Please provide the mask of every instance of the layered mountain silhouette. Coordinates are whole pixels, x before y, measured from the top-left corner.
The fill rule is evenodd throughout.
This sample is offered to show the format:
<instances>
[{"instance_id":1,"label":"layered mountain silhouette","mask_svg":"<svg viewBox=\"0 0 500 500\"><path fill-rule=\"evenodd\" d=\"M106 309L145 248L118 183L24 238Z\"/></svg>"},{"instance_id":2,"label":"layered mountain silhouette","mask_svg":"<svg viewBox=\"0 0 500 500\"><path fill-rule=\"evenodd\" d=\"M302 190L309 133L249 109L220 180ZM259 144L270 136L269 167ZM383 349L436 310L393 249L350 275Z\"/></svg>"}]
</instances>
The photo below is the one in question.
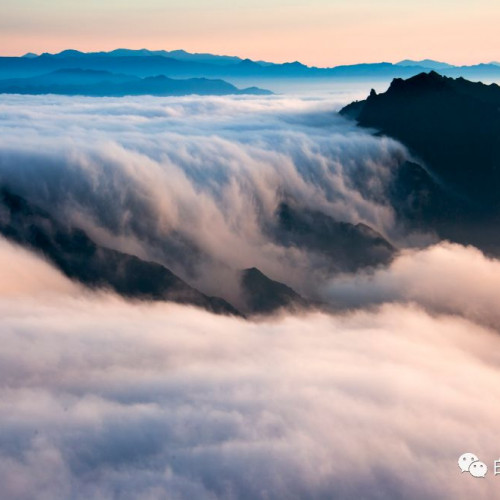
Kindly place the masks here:
<instances>
[{"instance_id":1,"label":"layered mountain silhouette","mask_svg":"<svg viewBox=\"0 0 500 500\"><path fill-rule=\"evenodd\" d=\"M277 226L273 235L282 244L293 246L320 253L327 259L331 272L353 272L363 268L389 264L397 250L380 234L368 226L361 223L355 224L340 222L321 212L297 206L291 200L280 204L277 211Z\"/></svg>"},{"instance_id":2,"label":"layered mountain silhouette","mask_svg":"<svg viewBox=\"0 0 500 500\"><path fill-rule=\"evenodd\" d=\"M144 261L134 256L97 245L82 229L70 227L56 220L46 212L32 205L23 198L3 187L0 191L0 234L22 245L41 253L60 269L66 276L93 288L108 288L126 297L148 300L163 300L195 305L217 313L236 315L241 315L236 309L223 299L206 296L190 286L165 267L156 263Z\"/></svg>"},{"instance_id":3,"label":"layered mountain silhouette","mask_svg":"<svg viewBox=\"0 0 500 500\"><path fill-rule=\"evenodd\" d=\"M210 54L193 54L183 50L163 51L117 49L109 52L94 52L86 53L74 50L66 50L56 54L44 53L40 55L30 53L22 57L0 57L0 78L17 78L35 76L61 69L76 68L81 69L107 71L141 77L141 78L162 75L173 78L192 78L196 77L217 78L348 78L391 79L397 77L407 78L426 70L436 70L447 76L461 76L474 79L495 78L500 77L500 66L496 62L466 66L455 66L429 59L418 61L405 60L395 64L386 62L346 65L324 68L307 66L296 61L288 63L278 64L262 61L254 61L233 56L221 56Z\"/></svg>"},{"instance_id":4,"label":"layered mountain silhouette","mask_svg":"<svg viewBox=\"0 0 500 500\"><path fill-rule=\"evenodd\" d=\"M142 78L134 76L113 73L106 71L86 69L61 69L46 74L30 77L0 80L0 93L19 94L49 94L78 95L102 97L117 97L137 95L174 96L195 94L200 95L222 95L239 94L268 95L272 92L255 87L240 89L229 83L219 79L196 78L182 79L169 78L161 75Z\"/></svg>"},{"instance_id":5,"label":"layered mountain silhouette","mask_svg":"<svg viewBox=\"0 0 500 500\"><path fill-rule=\"evenodd\" d=\"M244 296L244 313L240 311L224 299L205 295L188 284L164 266L157 263L146 261L131 255L98 245L82 230L61 222L45 211L3 187L0 191L0 234L9 239L42 255L50 261L68 277L94 289L108 289L128 298L143 300L160 300L193 305L220 314L243 316L247 314L269 314L284 308L305 308L312 305L289 287L269 278L256 268L248 269L240 272L241 290Z\"/></svg>"},{"instance_id":6,"label":"layered mountain silhouette","mask_svg":"<svg viewBox=\"0 0 500 500\"><path fill-rule=\"evenodd\" d=\"M215 55L206 53L192 53L182 50L175 50L171 51L140 49L136 50L123 48L119 48L108 52L103 51L86 53L75 50L65 50L53 56L61 58L66 57L84 57L89 55L93 56L122 57L142 57L159 56L172 58L194 62L220 64L236 63L241 61L241 58L234 56ZM28 53L22 57L29 58L38 57L36 54ZM52 55L48 53L43 53L44 58Z\"/></svg>"},{"instance_id":7,"label":"layered mountain silhouette","mask_svg":"<svg viewBox=\"0 0 500 500\"><path fill-rule=\"evenodd\" d=\"M269 314L285 308L297 310L322 306L304 298L287 285L271 279L255 267L239 271L242 300L229 297L224 299L207 295L194 288L163 265L145 260L101 245L92 240L86 232L61 220L5 187L0 187L0 235L5 237L44 256L68 277L91 288L111 290L125 297L142 300L161 300L193 305L216 313L241 316L259 314ZM272 230L275 238L282 244L299 247L322 254L330 265L330 272L351 271L361 268L387 264L396 251L382 236L363 224L355 225L337 221L321 213L293 207L291 203L282 203L276 214L276 225ZM239 306L235 308L230 302L238 302Z\"/></svg>"},{"instance_id":8,"label":"layered mountain silhouette","mask_svg":"<svg viewBox=\"0 0 500 500\"><path fill-rule=\"evenodd\" d=\"M338 221L322 212L302 207L287 196L287 200L280 203L274 215L274 223L268 230L269 236L281 245L303 249L309 254L316 253L326 265L325 271L331 275L338 273L350 272L389 264L397 251L383 236L363 223L354 224ZM241 286L245 303L244 311L249 314L267 314L284 308L298 310L314 307L320 307L324 305L306 299L285 284L272 280L256 268L249 268L241 272Z\"/></svg>"},{"instance_id":9,"label":"layered mountain silhouette","mask_svg":"<svg viewBox=\"0 0 500 500\"><path fill-rule=\"evenodd\" d=\"M422 161L422 166L412 163L404 165L395 177L393 188L393 203L401 208L408 218L436 231L443 237L463 243L470 243L497 255L500 250L500 235L497 230L500 219L500 92L500 86L469 82L462 78L454 79L442 76L435 72L420 74L407 80L395 79L385 93L378 95L373 91L366 100L352 103L341 110L341 114L355 119L359 125L375 129L382 133L397 139L407 146L414 155Z\"/></svg>"}]
</instances>

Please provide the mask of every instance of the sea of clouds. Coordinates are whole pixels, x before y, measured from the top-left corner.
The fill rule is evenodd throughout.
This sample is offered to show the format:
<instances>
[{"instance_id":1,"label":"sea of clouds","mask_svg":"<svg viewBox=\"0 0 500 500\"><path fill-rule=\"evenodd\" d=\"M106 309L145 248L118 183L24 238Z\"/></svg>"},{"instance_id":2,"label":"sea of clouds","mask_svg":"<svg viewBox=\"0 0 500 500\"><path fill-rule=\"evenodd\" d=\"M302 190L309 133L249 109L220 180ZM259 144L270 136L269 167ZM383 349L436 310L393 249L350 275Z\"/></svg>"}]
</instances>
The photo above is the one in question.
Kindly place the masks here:
<instances>
[{"instance_id":1,"label":"sea of clouds","mask_svg":"<svg viewBox=\"0 0 500 500\"><path fill-rule=\"evenodd\" d=\"M500 479L493 476L493 461L500 456L497 434L500 417L500 318L495 294L500 286L500 263L476 249L404 233L384 195L384 181L408 154L399 143L360 131L335 114L335 102L287 98L198 98L109 100L54 97L9 97L0 99L0 180L18 193L89 232L100 243L165 263L206 290L226 286L224 270L256 265L273 277L300 286L307 279L339 312L284 313L267 319L247 320L218 316L188 306L127 301L108 293L92 292L68 280L41 257L0 238L0 481L2 498L54 500L79 499L450 499L495 498ZM369 223L403 250L386 269L316 279L315 262L307 253L275 245L263 230L284 191L304 204L342 220ZM491 469L483 480L460 472L456 461L463 452L476 453ZM198 247L201 258L185 263L179 256Z\"/></svg>"},{"instance_id":2,"label":"sea of clouds","mask_svg":"<svg viewBox=\"0 0 500 500\"><path fill-rule=\"evenodd\" d=\"M431 297L404 302L402 292L395 302L335 315L312 313L298 316L286 315L257 322L218 316L190 307L167 304L130 303L112 295L91 293L70 282L40 258L0 240L0 380L0 478L3 499L264 499L285 498L448 499L493 498L498 488L492 469L499 452L496 437L500 415L500 346L498 314L494 303L473 289L466 290L473 310L482 309L497 329L469 319L469 313L439 314L428 309ZM456 258L457 271L472 259L485 269L490 266L489 286L500 286L499 265L464 248L438 247L415 259L428 261L430 269L439 265L441 250ZM491 468L488 476L480 480L459 472L457 458L466 451L474 452ZM407 278L405 257L390 271L396 284ZM435 294L445 296L446 283ZM472 269L468 283L475 280Z\"/></svg>"},{"instance_id":3,"label":"sea of clouds","mask_svg":"<svg viewBox=\"0 0 500 500\"><path fill-rule=\"evenodd\" d=\"M367 224L384 235L397 246L413 241L428 241L429 236L409 235L401 228L386 195L387 186L396 169L408 157L404 147L391 139L374 137L338 115L338 102L323 99L311 100L280 96L258 99L216 97L101 99L58 97L3 96L0 102L0 183L67 222L82 228L98 243L163 264L201 291L213 295L232 296L235 288L233 270L256 267L272 278L284 282L305 294L311 293L324 278L324 264L319 256L276 242L269 235L277 207L283 200L292 199L300 208L320 211L340 221Z\"/></svg>"}]
</instances>

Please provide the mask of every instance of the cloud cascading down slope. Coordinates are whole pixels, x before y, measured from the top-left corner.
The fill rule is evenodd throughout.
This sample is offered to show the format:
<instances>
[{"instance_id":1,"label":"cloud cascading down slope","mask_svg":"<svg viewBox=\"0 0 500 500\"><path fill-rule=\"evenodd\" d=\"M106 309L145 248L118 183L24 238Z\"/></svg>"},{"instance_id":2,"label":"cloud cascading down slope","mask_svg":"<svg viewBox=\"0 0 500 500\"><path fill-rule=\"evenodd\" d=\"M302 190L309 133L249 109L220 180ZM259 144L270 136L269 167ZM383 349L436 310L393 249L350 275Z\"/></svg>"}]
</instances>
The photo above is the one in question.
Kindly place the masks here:
<instances>
[{"instance_id":1,"label":"cloud cascading down slope","mask_svg":"<svg viewBox=\"0 0 500 500\"><path fill-rule=\"evenodd\" d=\"M65 221L84 230L100 244L166 265L189 283L210 294L233 298L237 293L235 270L256 267L266 274L307 294L315 293L315 282L322 279L332 264L324 256L295 244L287 244L276 238L275 216L280 203L292 201L300 210L317 211L342 222L366 224L396 244L412 240L399 226L386 193L393 171L407 157L404 148L394 141L374 137L361 131L334 113L335 104L279 97L262 99L197 98L108 100L53 97L9 97L2 98L0 108L4 118L0 127L0 182L52 214L64 214Z\"/></svg>"},{"instance_id":2,"label":"cloud cascading down slope","mask_svg":"<svg viewBox=\"0 0 500 500\"><path fill-rule=\"evenodd\" d=\"M85 499L303 499L449 499L493 498L497 488L493 474L480 481L459 472L456 460L463 452L474 452L491 468L500 451L493 438L500 415L498 309L494 296L500 285L500 264L474 248L436 241L435 235L409 232L389 201L388 190L396 169L410 157L402 144L361 131L334 113L338 103L275 96L267 98L83 99L8 96L0 98L0 183L71 227L81 227L99 244L162 263L204 292L238 298L237 271L254 266L304 294L327 303L331 312L287 312L248 320L219 316L186 305L126 300L106 291L92 291L67 279L46 260L1 238L0 246L0 481L5 499ZM276 236L275 213L285 200L302 214L320 214L344 223L366 224L398 249L387 264L354 273L332 267L327 255L306 244L290 244Z\"/></svg>"}]
</instances>

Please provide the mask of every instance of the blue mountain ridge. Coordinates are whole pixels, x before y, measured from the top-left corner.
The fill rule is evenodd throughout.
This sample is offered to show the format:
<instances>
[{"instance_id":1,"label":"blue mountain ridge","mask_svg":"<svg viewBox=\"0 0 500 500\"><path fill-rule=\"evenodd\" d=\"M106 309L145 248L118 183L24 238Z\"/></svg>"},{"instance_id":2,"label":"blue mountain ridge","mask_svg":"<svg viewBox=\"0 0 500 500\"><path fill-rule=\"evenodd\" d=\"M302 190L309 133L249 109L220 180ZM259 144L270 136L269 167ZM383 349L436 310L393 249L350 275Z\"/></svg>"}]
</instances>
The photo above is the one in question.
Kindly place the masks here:
<instances>
[{"instance_id":1,"label":"blue mountain ridge","mask_svg":"<svg viewBox=\"0 0 500 500\"><path fill-rule=\"evenodd\" d=\"M120 97L134 95L170 96L189 95L239 95L243 94L260 95L268 95L273 93L256 87L241 89L221 79L210 79L202 77L183 79L175 79L160 75L146 77L142 78L137 76L100 70L71 68L57 70L36 76L0 80L0 93L37 95L44 94L75 95L102 97Z\"/></svg>"},{"instance_id":2,"label":"blue mountain ridge","mask_svg":"<svg viewBox=\"0 0 500 500\"><path fill-rule=\"evenodd\" d=\"M232 56L203 53L190 53L184 50L174 50L170 51L141 49L135 50L121 48L106 52L83 52L71 49L54 54L44 53L38 55L29 53L22 57L0 57L0 78L16 78L40 75L60 69L73 68L121 73L141 77L162 75L172 78L242 78L362 78L377 79L408 78L424 71L434 70L445 76L475 79L500 78L500 64L495 62L464 66L456 66L443 62L426 59L417 61L407 59L393 64L389 62L366 63L325 67L308 66L299 62L277 63L258 61Z\"/></svg>"}]
</instances>

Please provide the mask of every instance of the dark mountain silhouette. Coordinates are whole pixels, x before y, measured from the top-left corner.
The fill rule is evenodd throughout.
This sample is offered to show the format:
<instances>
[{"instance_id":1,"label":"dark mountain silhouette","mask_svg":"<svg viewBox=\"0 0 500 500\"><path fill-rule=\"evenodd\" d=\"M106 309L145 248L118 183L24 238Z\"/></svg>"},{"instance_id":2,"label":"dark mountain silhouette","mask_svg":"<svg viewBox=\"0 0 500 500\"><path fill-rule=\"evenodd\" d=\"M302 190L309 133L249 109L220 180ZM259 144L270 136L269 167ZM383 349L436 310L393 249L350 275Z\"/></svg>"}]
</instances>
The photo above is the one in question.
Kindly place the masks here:
<instances>
[{"instance_id":1,"label":"dark mountain silhouette","mask_svg":"<svg viewBox=\"0 0 500 500\"><path fill-rule=\"evenodd\" d=\"M362 223L354 224L336 221L331 217L318 211L296 207L292 202L282 202L278 208L277 213L277 225L274 236L283 244L305 248L322 254L329 260L331 271L350 272L366 267L371 267L389 263L395 253L395 248L378 233L368 226Z\"/></svg>"},{"instance_id":2,"label":"dark mountain silhouette","mask_svg":"<svg viewBox=\"0 0 500 500\"><path fill-rule=\"evenodd\" d=\"M93 70L102 70L142 77L164 75L173 78L192 78L197 77L220 78L348 78L391 79L397 77L407 78L430 69L437 70L444 75L459 76L476 79L500 77L500 66L494 63L465 66L454 66L431 60L416 61L406 60L396 64L386 62L362 64L345 65L327 68L310 67L297 62L278 64L260 61L253 61L233 56L221 56L203 53L193 54L182 50L166 51L117 49L109 52L96 52L86 53L73 50L66 50L56 54L27 55L23 57L0 57L0 78L16 78L34 76L60 69L75 68Z\"/></svg>"},{"instance_id":3,"label":"dark mountain silhouette","mask_svg":"<svg viewBox=\"0 0 500 500\"><path fill-rule=\"evenodd\" d=\"M146 261L131 255L98 245L82 230L71 226L56 219L47 212L41 209L4 187L0 191L0 235L43 255L68 277L92 288L110 289L121 295L132 299L169 301L197 306L215 313L241 316L245 316L224 299L206 295L192 287L164 266L157 263ZM241 287L244 297L244 308L242 309L245 314L269 314L284 308L302 309L312 305L289 287L269 278L256 268L241 271Z\"/></svg>"},{"instance_id":4,"label":"dark mountain silhouette","mask_svg":"<svg viewBox=\"0 0 500 500\"><path fill-rule=\"evenodd\" d=\"M423 225L436 229L441 236L465 243L471 243L493 253L500 251L500 235L497 230L500 219L500 198L498 194L500 187L500 86L474 83L461 78L455 79L444 77L434 72L420 74L407 80L395 79L386 93L378 95L373 91L365 101L355 102L341 110L341 114L354 118L361 126L373 128L402 142L429 168L428 172L416 164L406 165L396 177L394 192L418 200L419 207L415 215ZM395 203L402 202L402 197L398 200L395 193Z\"/></svg>"},{"instance_id":5,"label":"dark mountain silhouette","mask_svg":"<svg viewBox=\"0 0 500 500\"><path fill-rule=\"evenodd\" d=\"M296 247L321 254L329 265L327 271L333 274L339 272L353 272L359 269L388 264L396 252L395 248L378 233L365 224L353 224L337 221L325 214L299 206L290 199L279 205L274 226L269 228L269 234L281 245ZM323 306L322 304L313 302L304 298L287 285L273 280L266 276L258 268L250 268L241 272L241 285L245 304L241 310L249 314L266 314L284 308L297 310Z\"/></svg>"},{"instance_id":6,"label":"dark mountain silhouette","mask_svg":"<svg viewBox=\"0 0 500 500\"><path fill-rule=\"evenodd\" d=\"M246 305L246 311L253 314L266 314L274 312L280 309L304 309L310 306L310 303L303 298L291 288L279 282L272 280L265 275L257 268L250 268L242 271L241 280L241 284Z\"/></svg>"},{"instance_id":7,"label":"dark mountain silhouette","mask_svg":"<svg viewBox=\"0 0 500 500\"><path fill-rule=\"evenodd\" d=\"M243 300L238 309L223 299L206 295L192 287L164 266L97 244L82 230L60 220L5 187L0 187L0 235L43 255L68 277L92 288L109 289L125 297L142 300L156 300L190 304L220 314L238 315L269 314L282 309L300 310L315 307L321 308L325 306L304 298L287 285L271 279L255 267L240 271L240 282ZM288 243L314 250L325 254L332 261L332 271L349 271L363 267L387 263L395 250L377 233L363 224L354 225L336 222L329 217L312 211L297 211L284 204L280 208L279 218L282 232L275 236L288 238Z\"/></svg>"},{"instance_id":8,"label":"dark mountain silhouette","mask_svg":"<svg viewBox=\"0 0 500 500\"><path fill-rule=\"evenodd\" d=\"M196 94L201 95L220 95L239 94L268 95L272 92L255 87L240 89L222 80L199 78L193 78L181 80L158 76L143 78L99 70L79 69L63 69L34 77L0 80L0 93L21 94L51 94L120 97L130 95L144 95L167 96Z\"/></svg>"},{"instance_id":9,"label":"dark mountain silhouette","mask_svg":"<svg viewBox=\"0 0 500 500\"><path fill-rule=\"evenodd\" d=\"M145 261L130 255L97 245L80 229L70 227L56 220L46 212L33 206L24 199L12 193L7 188L0 188L0 234L22 245L30 248L42 254L51 261L68 277L94 288L109 288L124 296L144 300L163 300L194 305L216 313L235 315L241 315L236 309L223 299L207 296L190 286L165 267L159 264Z\"/></svg>"}]
</instances>

